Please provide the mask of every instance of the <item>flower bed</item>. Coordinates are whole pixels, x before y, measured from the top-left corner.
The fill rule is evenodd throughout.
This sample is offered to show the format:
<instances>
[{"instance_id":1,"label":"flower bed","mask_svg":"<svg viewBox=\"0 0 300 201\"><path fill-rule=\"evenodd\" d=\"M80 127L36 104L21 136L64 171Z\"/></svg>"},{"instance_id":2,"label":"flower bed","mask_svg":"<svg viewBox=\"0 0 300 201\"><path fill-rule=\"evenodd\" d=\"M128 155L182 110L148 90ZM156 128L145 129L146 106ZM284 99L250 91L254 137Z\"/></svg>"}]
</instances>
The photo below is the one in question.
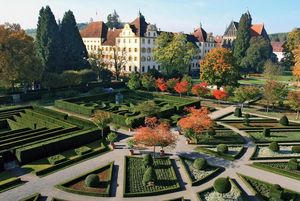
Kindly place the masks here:
<instances>
[{"instance_id":1,"label":"flower bed","mask_svg":"<svg viewBox=\"0 0 300 201\"><path fill-rule=\"evenodd\" d=\"M83 174L70 180L60 184L56 185L56 187L62 190L72 193L74 193L82 195L94 196L105 197L109 197L110 195L112 179L113 172L114 162L112 162L107 165L101 167L91 171ZM85 178L91 174L96 174L100 179L100 183L98 187L86 187L85 182Z\"/></svg>"},{"instance_id":2,"label":"flower bed","mask_svg":"<svg viewBox=\"0 0 300 201\"><path fill-rule=\"evenodd\" d=\"M278 174L289 177L295 179L300 180L300 170L289 170L287 167L287 162L254 162L254 163L250 165L250 166L264 170Z\"/></svg>"},{"instance_id":3,"label":"flower bed","mask_svg":"<svg viewBox=\"0 0 300 201\"><path fill-rule=\"evenodd\" d=\"M283 159L296 158L300 158L300 153L296 153L292 152L292 146L294 145L286 145L282 144L278 147L280 147L280 149L278 152L274 152L269 149L268 145L257 145L254 152L251 157L250 159L253 160L272 159Z\"/></svg>"},{"instance_id":4,"label":"flower bed","mask_svg":"<svg viewBox=\"0 0 300 201\"><path fill-rule=\"evenodd\" d=\"M233 160L237 159L243 155L246 150L247 149L243 146L233 145L228 145L228 153L225 154L217 152L217 150L216 146L200 146L195 148L195 151L202 153L204 153L210 155L221 157L228 160Z\"/></svg>"},{"instance_id":5,"label":"flower bed","mask_svg":"<svg viewBox=\"0 0 300 201\"><path fill-rule=\"evenodd\" d=\"M242 201L246 200L241 190L230 178L230 181L232 185L231 191L227 193L219 193L215 191L213 187L207 189L198 193L198 197L200 201Z\"/></svg>"},{"instance_id":6,"label":"flower bed","mask_svg":"<svg viewBox=\"0 0 300 201\"><path fill-rule=\"evenodd\" d=\"M219 174L223 171L223 168L215 166L210 165L208 164L206 168L203 170L199 170L194 168L193 164L194 160L192 159L181 156L180 155L180 160L182 164L189 179L189 183L193 186L202 184L203 183L208 181L213 178Z\"/></svg>"},{"instance_id":7,"label":"flower bed","mask_svg":"<svg viewBox=\"0 0 300 201\"><path fill-rule=\"evenodd\" d=\"M169 193L174 192L180 189L180 187L173 165L174 162L168 158L155 158L154 161L155 171L157 176L157 180L154 186L150 186L144 185L142 181L144 173L146 169L143 165L143 158L139 157L131 157L127 156L125 159L125 163L124 170L125 168L124 183L124 197L136 197L151 196Z\"/></svg>"}]
</instances>

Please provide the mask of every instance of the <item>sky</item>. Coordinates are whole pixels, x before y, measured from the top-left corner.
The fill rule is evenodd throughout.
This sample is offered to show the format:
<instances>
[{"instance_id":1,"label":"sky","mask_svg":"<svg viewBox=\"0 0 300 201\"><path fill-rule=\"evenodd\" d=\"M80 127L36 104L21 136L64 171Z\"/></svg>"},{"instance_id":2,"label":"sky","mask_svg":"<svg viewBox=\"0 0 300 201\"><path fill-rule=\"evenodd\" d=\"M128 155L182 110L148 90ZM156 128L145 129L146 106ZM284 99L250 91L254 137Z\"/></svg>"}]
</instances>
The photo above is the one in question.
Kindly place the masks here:
<instances>
[{"instance_id":1,"label":"sky","mask_svg":"<svg viewBox=\"0 0 300 201\"><path fill-rule=\"evenodd\" d=\"M169 31L190 33L201 24L204 29L208 32L212 32L216 35L222 35L229 24L232 20L239 21L241 14L249 10L252 15L253 23L264 23L268 33L286 32L291 30L296 27L300 27L300 0L0 0L0 24L5 22L18 23L25 29L30 28L36 28L39 10L43 6L49 5L53 12L57 20L62 18L65 11L72 10L76 18L76 22L89 22L92 17L95 22L101 20L106 21L107 15L116 9L120 17L122 22L132 22L138 15L139 9L145 17L147 22L154 24L162 30Z\"/></svg>"}]
</instances>

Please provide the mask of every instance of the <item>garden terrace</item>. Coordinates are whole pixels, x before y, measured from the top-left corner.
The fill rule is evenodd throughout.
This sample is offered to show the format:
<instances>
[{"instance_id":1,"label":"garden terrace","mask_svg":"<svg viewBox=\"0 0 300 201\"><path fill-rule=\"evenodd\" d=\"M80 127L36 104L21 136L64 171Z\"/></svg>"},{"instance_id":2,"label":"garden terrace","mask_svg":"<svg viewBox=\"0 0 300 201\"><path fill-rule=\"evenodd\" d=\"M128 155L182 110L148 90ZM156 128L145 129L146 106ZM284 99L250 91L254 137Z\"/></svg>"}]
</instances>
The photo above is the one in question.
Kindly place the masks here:
<instances>
[{"instance_id":1,"label":"garden terrace","mask_svg":"<svg viewBox=\"0 0 300 201\"><path fill-rule=\"evenodd\" d=\"M0 110L0 114L11 114L1 121L0 128L0 150L5 159L12 153L15 155L19 162L23 163L23 164L40 158L50 156L65 150L88 143L101 138L101 136L97 135L98 130L91 122L74 117L69 117L68 115L43 108L35 107L22 107L5 110Z\"/></svg>"},{"instance_id":2,"label":"garden terrace","mask_svg":"<svg viewBox=\"0 0 300 201\"><path fill-rule=\"evenodd\" d=\"M239 176L244 182L256 197L260 198L260 200L276 200L276 198L272 198L270 195L270 191L273 186L273 184L268 183L251 177L238 174ZM283 200L299 200L300 198L300 194L296 192L291 191L287 189L283 189Z\"/></svg>"},{"instance_id":3,"label":"garden terrace","mask_svg":"<svg viewBox=\"0 0 300 201\"><path fill-rule=\"evenodd\" d=\"M141 112L136 110L136 105L150 100L155 102L155 103L160 109L157 113L152 115L157 116L161 118L168 118L172 116L177 113L182 113L185 107L193 106L200 107L200 101L190 98L181 98L177 96L165 95L160 94L162 93L151 93L147 92L126 90L121 92L123 96L123 103L119 104L115 104L115 95L118 93L105 93L94 96L90 96L75 98L60 100L55 101L55 106L59 108L75 112L81 114L90 116L96 111L106 111L112 113L113 122L121 126L128 127L137 127L143 124L145 116Z\"/></svg>"},{"instance_id":4,"label":"garden terrace","mask_svg":"<svg viewBox=\"0 0 300 201\"><path fill-rule=\"evenodd\" d=\"M193 186L199 185L204 183L210 180L220 174L224 169L220 167L209 165L211 164L207 164L207 166L202 170L195 169L193 165L194 159L189 158L182 156L180 156L180 160L183 166L189 180L189 183Z\"/></svg>"},{"instance_id":5,"label":"garden terrace","mask_svg":"<svg viewBox=\"0 0 300 201\"><path fill-rule=\"evenodd\" d=\"M136 197L151 196L169 193L174 192L181 189L173 166L174 162L168 158L155 158L154 163L155 171L157 176L157 180L154 186L150 186L144 185L142 181L143 179L143 175L146 170L143 164L143 158L139 157L130 157L126 156L125 159L124 191L124 197Z\"/></svg>"},{"instance_id":6,"label":"garden terrace","mask_svg":"<svg viewBox=\"0 0 300 201\"><path fill-rule=\"evenodd\" d=\"M109 197L111 192L111 187L114 165L113 161L105 166L99 167L87 173L85 173L72 179L61 184L56 185L56 187L62 190L72 193L83 195L94 196L105 197ZM96 187L86 187L85 182L86 177L91 174L95 174L99 177L100 181L99 185Z\"/></svg>"}]
</instances>

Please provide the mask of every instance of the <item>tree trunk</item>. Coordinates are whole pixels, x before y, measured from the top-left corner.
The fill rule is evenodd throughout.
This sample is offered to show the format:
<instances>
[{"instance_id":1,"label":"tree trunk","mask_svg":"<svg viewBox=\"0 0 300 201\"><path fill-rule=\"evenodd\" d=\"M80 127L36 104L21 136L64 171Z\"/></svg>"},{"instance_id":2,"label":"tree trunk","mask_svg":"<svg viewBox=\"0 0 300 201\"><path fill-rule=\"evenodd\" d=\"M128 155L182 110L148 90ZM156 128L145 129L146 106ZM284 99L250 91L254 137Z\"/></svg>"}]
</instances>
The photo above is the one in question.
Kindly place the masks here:
<instances>
[{"instance_id":1,"label":"tree trunk","mask_svg":"<svg viewBox=\"0 0 300 201\"><path fill-rule=\"evenodd\" d=\"M103 141L104 135L104 129L101 129L101 133L102 139Z\"/></svg>"}]
</instances>

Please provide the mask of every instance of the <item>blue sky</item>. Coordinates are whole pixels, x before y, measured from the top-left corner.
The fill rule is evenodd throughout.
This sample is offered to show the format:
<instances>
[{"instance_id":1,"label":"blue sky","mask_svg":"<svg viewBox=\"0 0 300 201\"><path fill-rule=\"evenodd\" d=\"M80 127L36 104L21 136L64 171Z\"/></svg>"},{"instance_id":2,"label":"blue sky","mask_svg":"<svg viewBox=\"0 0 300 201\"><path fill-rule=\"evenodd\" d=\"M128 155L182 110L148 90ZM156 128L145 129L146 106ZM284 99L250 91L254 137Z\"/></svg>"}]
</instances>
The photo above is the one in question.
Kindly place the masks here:
<instances>
[{"instance_id":1,"label":"blue sky","mask_svg":"<svg viewBox=\"0 0 300 201\"><path fill-rule=\"evenodd\" d=\"M195 27L201 22L204 28L208 32L213 32L215 36L222 34L232 19L238 21L242 13L249 9L252 15L253 23L264 23L268 32L271 33L289 31L295 27L300 27L300 0L0 0L0 23L9 22L19 23L24 28L35 28L36 26L39 10L42 6L49 5L57 19L62 18L64 11L71 9L74 12L77 22L87 22L92 18L95 20L106 20L106 15L116 9L120 16L122 21L128 22L134 20L137 16L139 8L148 22L153 23L163 30L172 31L183 31L187 33L192 32Z\"/></svg>"}]
</instances>

